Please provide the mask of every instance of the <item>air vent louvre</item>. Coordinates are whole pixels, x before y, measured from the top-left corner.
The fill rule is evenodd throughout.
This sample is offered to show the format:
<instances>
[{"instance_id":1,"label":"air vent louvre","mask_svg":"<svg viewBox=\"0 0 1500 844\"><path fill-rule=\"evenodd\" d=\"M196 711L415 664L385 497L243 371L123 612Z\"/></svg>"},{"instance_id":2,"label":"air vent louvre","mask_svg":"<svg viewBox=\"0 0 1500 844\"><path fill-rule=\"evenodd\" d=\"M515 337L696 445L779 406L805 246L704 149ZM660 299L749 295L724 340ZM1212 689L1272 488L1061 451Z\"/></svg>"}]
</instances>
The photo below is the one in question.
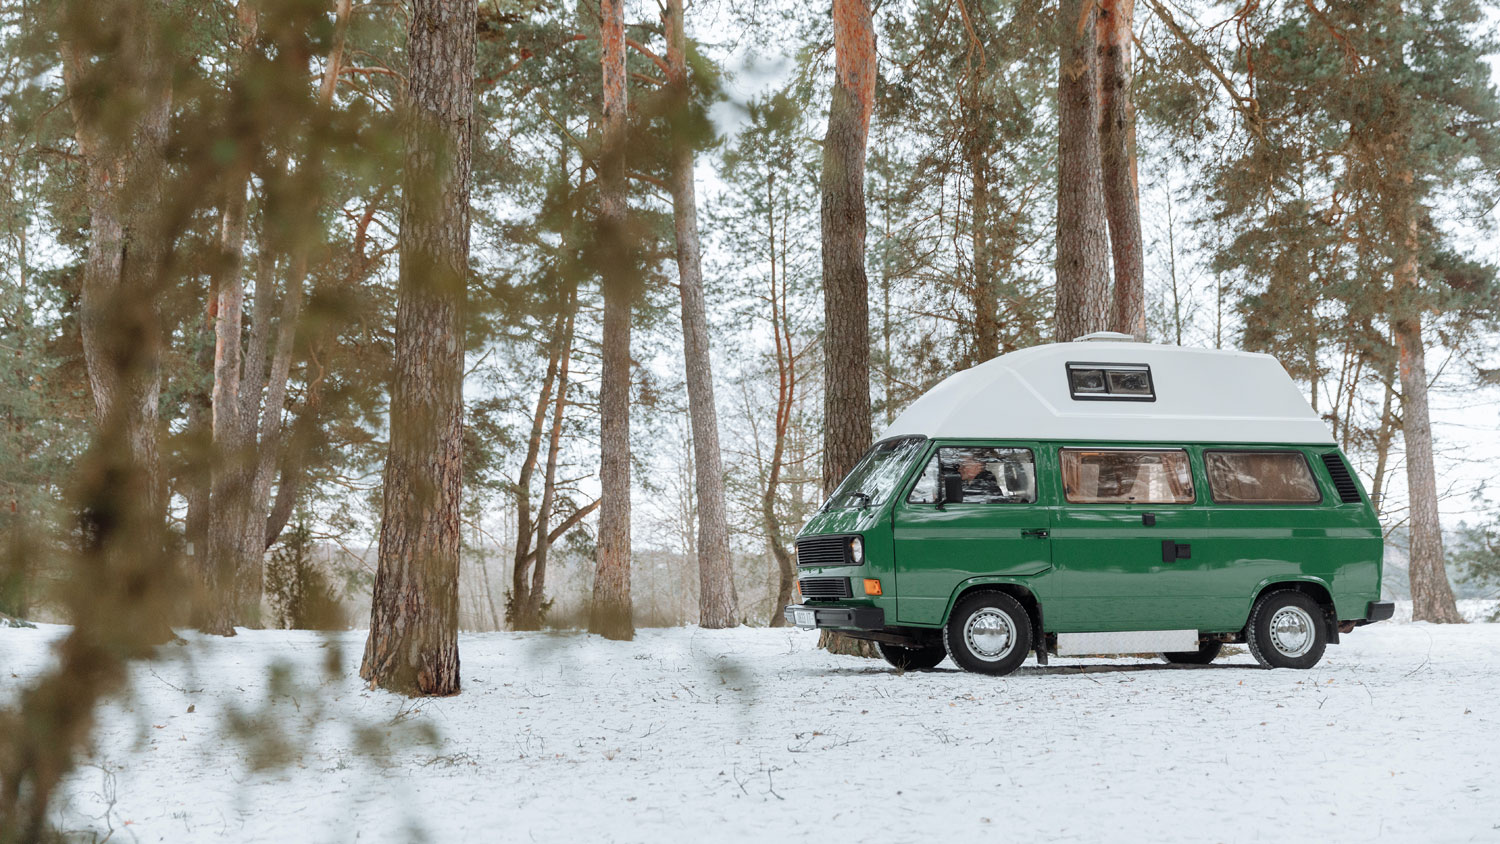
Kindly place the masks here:
<instances>
[{"instance_id":1,"label":"air vent louvre","mask_svg":"<svg viewBox=\"0 0 1500 844\"><path fill-rule=\"evenodd\" d=\"M1359 503L1361 499L1357 485L1342 458L1338 453L1325 453L1320 456L1336 488L1343 503Z\"/></svg>"},{"instance_id":2,"label":"air vent louvre","mask_svg":"<svg viewBox=\"0 0 1500 844\"><path fill-rule=\"evenodd\" d=\"M839 599L852 597L851 579L831 577L822 578L815 577L799 579L799 589L804 599Z\"/></svg>"},{"instance_id":3,"label":"air vent louvre","mask_svg":"<svg viewBox=\"0 0 1500 844\"><path fill-rule=\"evenodd\" d=\"M853 564L848 555L848 545L850 540L849 536L819 536L801 539L796 543L797 555L797 563L801 566L840 566Z\"/></svg>"}]
</instances>

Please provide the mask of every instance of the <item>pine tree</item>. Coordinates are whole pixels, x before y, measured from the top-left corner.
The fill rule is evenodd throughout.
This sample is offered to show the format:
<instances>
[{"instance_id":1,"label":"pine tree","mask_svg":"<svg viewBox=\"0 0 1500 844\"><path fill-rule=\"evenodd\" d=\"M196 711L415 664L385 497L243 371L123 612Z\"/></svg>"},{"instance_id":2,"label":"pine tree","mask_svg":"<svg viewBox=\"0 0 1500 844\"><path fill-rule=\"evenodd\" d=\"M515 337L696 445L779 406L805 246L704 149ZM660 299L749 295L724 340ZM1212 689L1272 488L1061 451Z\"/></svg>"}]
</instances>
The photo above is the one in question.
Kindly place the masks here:
<instances>
[{"instance_id":1,"label":"pine tree","mask_svg":"<svg viewBox=\"0 0 1500 844\"><path fill-rule=\"evenodd\" d=\"M407 50L410 60L407 81L406 158L401 235L401 266L397 313L395 369L391 392L390 447L385 473L379 557L370 628L361 674L372 685L412 695L450 695L460 692L457 616L462 453L463 305L468 277L470 172L477 7L475 0L413 0Z\"/></svg>"},{"instance_id":2,"label":"pine tree","mask_svg":"<svg viewBox=\"0 0 1500 844\"><path fill-rule=\"evenodd\" d=\"M669 0L663 17L667 39L667 85L671 101L669 182L672 195L684 349L684 360L695 457L695 482L699 523L697 550L699 567L700 625L713 629L738 625L739 608L732 570L719 435L709 344L709 328L703 289L702 264L694 186L694 144L703 133L704 116L695 110L691 96L683 0Z\"/></svg>"},{"instance_id":3,"label":"pine tree","mask_svg":"<svg viewBox=\"0 0 1500 844\"><path fill-rule=\"evenodd\" d=\"M598 531L597 560L588 630L613 639L632 639L634 635L631 596L630 406L631 374L630 342L632 301L637 287L630 265L626 174L627 114L627 83L623 0L601 0L600 31L603 101L599 205L600 268L603 276L604 300L600 400L600 465L601 501Z\"/></svg>"},{"instance_id":4,"label":"pine tree","mask_svg":"<svg viewBox=\"0 0 1500 844\"><path fill-rule=\"evenodd\" d=\"M1055 336L1064 343L1084 334L1107 329L1110 309L1109 242L1101 167L1099 54L1096 45L1099 5L1091 0L1063 0L1059 6L1057 23L1060 52L1058 86L1058 163Z\"/></svg>"}]
</instances>

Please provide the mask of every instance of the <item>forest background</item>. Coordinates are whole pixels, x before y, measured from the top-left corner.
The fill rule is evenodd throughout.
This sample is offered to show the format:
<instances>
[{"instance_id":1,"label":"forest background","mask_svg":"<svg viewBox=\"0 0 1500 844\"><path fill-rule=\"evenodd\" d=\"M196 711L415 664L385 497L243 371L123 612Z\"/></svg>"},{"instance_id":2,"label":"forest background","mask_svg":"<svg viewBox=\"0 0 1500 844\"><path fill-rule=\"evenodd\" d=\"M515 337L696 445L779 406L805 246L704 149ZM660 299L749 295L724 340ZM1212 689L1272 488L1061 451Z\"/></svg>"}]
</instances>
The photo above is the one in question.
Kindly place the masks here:
<instances>
[{"instance_id":1,"label":"forest background","mask_svg":"<svg viewBox=\"0 0 1500 844\"><path fill-rule=\"evenodd\" d=\"M1445 559L1461 594L1494 595L1500 514L1489 471L1499 457L1496 328L1494 10L1453 0L1402 4L1142 3L1130 19L1145 335L1148 341L1272 352L1294 374L1376 497L1392 543L1388 590L1403 595L1409 502L1393 314L1405 306L1387 250L1378 156L1358 133L1372 101L1404 95L1420 131L1420 291ZM175 557L191 569L210 555L213 484L198 460L227 436L255 453L243 494L264 530L265 601L252 587L238 624L363 626L377 569L401 224L399 112L407 70L407 11L397 3L267 1L176 9L171 28L179 78L162 139L166 190L185 192L170 289L162 296L163 349L156 425ZM673 48L669 5L625 3L629 104L626 152L633 332L630 336L630 601L642 626L700 620L700 496L684 351L672 150L690 147L736 620L776 624L790 593L790 538L824 498L824 284L819 208L835 38L827 7L782 3L703 3L686 7L686 37ZM593 235L601 181L600 9L588 5L481 2L477 8L470 275L465 316L462 543L458 625L472 630L584 625L595 590L606 254ZM876 54L866 180L871 432L944 376L1005 351L1055 339L1059 140L1057 6L1032 0L910 0L871 7ZM0 614L59 621L73 514L64 490L87 450L95 412L80 328L89 251L88 151L80 145L66 49L45 2L1 4L0 229L0 529L5 551ZM226 306L242 309L233 389L241 421L226 431L211 411L227 374L219 326ZM307 92L285 100L250 83L289 61L304 68ZM205 128L227 119L262 139L245 155ZM1376 74L1393 41L1407 66ZM229 276L240 274L238 303L223 298ZM225 263L226 245L236 239L243 258Z\"/></svg>"}]
</instances>

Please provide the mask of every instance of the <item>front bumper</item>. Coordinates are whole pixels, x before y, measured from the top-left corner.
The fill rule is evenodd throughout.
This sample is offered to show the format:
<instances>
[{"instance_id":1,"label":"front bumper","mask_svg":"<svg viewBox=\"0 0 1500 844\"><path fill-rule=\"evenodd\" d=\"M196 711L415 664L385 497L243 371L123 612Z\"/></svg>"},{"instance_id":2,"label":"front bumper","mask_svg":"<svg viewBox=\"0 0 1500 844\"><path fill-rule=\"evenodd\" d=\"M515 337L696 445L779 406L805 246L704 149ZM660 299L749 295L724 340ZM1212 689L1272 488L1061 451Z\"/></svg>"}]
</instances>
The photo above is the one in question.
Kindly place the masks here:
<instances>
[{"instance_id":1,"label":"front bumper","mask_svg":"<svg viewBox=\"0 0 1500 844\"><path fill-rule=\"evenodd\" d=\"M789 605L784 612L786 620L796 626L805 629L826 628L864 630L882 630L885 626L884 610L876 607L823 606L802 604L804 605Z\"/></svg>"}]
</instances>

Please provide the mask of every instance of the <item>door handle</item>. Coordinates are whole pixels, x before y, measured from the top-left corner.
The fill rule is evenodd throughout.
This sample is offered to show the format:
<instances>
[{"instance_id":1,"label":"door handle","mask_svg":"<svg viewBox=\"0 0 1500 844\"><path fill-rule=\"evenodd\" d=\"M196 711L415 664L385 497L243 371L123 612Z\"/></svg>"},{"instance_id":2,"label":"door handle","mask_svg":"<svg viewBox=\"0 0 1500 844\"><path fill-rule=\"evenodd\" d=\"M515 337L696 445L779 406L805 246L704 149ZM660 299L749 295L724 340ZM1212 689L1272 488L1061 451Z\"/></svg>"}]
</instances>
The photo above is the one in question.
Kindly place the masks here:
<instances>
[{"instance_id":1,"label":"door handle","mask_svg":"<svg viewBox=\"0 0 1500 844\"><path fill-rule=\"evenodd\" d=\"M1049 535L1049 531L1046 529L1025 529L1021 531L1021 537L1034 538L1046 539Z\"/></svg>"},{"instance_id":2,"label":"door handle","mask_svg":"<svg viewBox=\"0 0 1500 844\"><path fill-rule=\"evenodd\" d=\"M1162 540L1162 560L1167 563L1174 562L1181 559L1191 559L1191 546L1188 544L1179 544L1172 540Z\"/></svg>"}]
</instances>

